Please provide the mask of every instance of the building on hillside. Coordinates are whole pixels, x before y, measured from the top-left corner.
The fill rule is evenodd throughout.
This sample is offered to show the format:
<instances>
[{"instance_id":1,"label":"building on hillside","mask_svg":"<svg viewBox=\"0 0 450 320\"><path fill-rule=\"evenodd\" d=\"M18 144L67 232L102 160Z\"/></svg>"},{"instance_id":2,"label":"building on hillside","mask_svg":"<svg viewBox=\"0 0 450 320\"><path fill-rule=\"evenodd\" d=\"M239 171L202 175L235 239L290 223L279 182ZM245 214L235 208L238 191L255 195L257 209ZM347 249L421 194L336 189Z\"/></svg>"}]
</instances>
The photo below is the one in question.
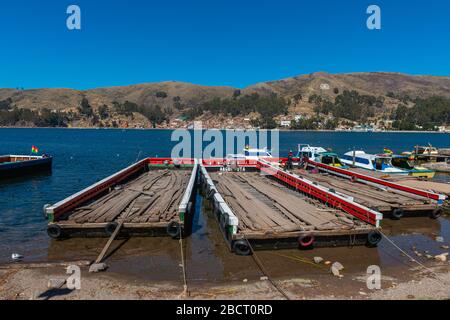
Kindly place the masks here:
<instances>
[{"instance_id":1,"label":"building on hillside","mask_svg":"<svg viewBox=\"0 0 450 320\"><path fill-rule=\"evenodd\" d=\"M394 121L392 120L386 120L385 119L384 124L385 129L392 129Z\"/></svg>"},{"instance_id":2,"label":"building on hillside","mask_svg":"<svg viewBox=\"0 0 450 320\"><path fill-rule=\"evenodd\" d=\"M374 132L375 130L375 128L371 125L358 125L354 126L352 131L357 132Z\"/></svg>"},{"instance_id":3,"label":"building on hillside","mask_svg":"<svg viewBox=\"0 0 450 320\"><path fill-rule=\"evenodd\" d=\"M291 121L289 120L283 120L280 122L280 126L286 128L290 128L291 126Z\"/></svg>"}]
</instances>

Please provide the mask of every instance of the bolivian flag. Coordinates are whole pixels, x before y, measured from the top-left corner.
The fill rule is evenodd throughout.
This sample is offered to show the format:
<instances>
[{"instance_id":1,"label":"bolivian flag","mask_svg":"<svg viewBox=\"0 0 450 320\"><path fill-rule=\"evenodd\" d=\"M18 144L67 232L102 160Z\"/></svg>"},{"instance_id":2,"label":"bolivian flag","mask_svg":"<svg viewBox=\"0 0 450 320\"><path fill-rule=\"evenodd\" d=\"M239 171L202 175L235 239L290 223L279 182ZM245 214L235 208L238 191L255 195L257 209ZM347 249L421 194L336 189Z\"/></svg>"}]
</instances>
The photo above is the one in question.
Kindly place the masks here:
<instances>
[{"instance_id":1,"label":"bolivian flag","mask_svg":"<svg viewBox=\"0 0 450 320\"><path fill-rule=\"evenodd\" d=\"M395 153L391 150L387 148L384 148L384 154L393 154Z\"/></svg>"},{"instance_id":2,"label":"bolivian flag","mask_svg":"<svg viewBox=\"0 0 450 320\"><path fill-rule=\"evenodd\" d=\"M33 154L38 154L39 153L39 149L35 146L32 146L31 151Z\"/></svg>"}]
</instances>

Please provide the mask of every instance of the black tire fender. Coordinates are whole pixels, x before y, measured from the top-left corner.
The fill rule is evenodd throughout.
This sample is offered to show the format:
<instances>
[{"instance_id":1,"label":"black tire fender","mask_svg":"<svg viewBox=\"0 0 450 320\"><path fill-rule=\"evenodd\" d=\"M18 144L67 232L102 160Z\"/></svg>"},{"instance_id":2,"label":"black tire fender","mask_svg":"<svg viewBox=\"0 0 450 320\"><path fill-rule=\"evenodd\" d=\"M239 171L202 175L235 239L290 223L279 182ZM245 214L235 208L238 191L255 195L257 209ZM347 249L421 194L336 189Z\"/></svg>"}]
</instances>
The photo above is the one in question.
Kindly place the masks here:
<instances>
[{"instance_id":1,"label":"black tire fender","mask_svg":"<svg viewBox=\"0 0 450 320\"><path fill-rule=\"evenodd\" d=\"M105 231L108 236L111 236L114 232L118 226L118 223L114 221L115 222L109 222L105 227Z\"/></svg>"},{"instance_id":2,"label":"black tire fender","mask_svg":"<svg viewBox=\"0 0 450 320\"><path fill-rule=\"evenodd\" d=\"M211 200L212 200L216 192L215 189L210 189L207 195L207 198Z\"/></svg>"},{"instance_id":3,"label":"black tire fender","mask_svg":"<svg viewBox=\"0 0 450 320\"><path fill-rule=\"evenodd\" d=\"M443 215L444 211L442 208L438 208L434 209L430 214L430 217L433 219L437 219Z\"/></svg>"},{"instance_id":4,"label":"black tire fender","mask_svg":"<svg viewBox=\"0 0 450 320\"><path fill-rule=\"evenodd\" d=\"M181 232L181 228L179 223L175 221L173 221L169 223L166 230L168 235L172 237L173 238L177 238L180 236Z\"/></svg>"},{"instance_id":5,"label":"black tire fender","mask_svg":"<svg viewBox=\"0 0 450 320\"><path fill-rule=\"evenodd\" d=\"M244 240L238 240L234 242L232 248L236 255L243 256L247 256L251 255L252 251L248 241Z\"/></svg>"},{"instance_id":6,"label":"black tire fender","mask_svg":"<svg viewBox=\"0 0 450 320\"><path fill-rule=\"evenodd\" d=\"M47 226L47 233L50 238L55 239L60 239L62 236L62 231L61 227L55 224L54 224Z\"/></svg>"},{"instance_id":7,"label":"black tire fender","mask_svg":"<svg viewBox=\"0 0 450 320\"><path fill-rule=\"evenodd\" d=\"M376 247L382 239L382 235L380 232L376 231L370 231L367 237L367 245L370 247Z\"/></svg>"},{"instance_id":8,"label":"black tire fender","mask_svg":"<svg viewBox=\"0 0 450 320\"><path fill-rule=\"evenodd\" d=\"M403 209L397 208L392 211L392 216L395 220L399 220L403 217L405 213Z\"/></svg>"},{"instance_id":9,"label":"black tire fender","mask_svg":"<svg viewBox=\"0 0 450 320\"><path fill-rule=\"evenodd\" d=\"M311 248L314 244L315 240L315 236L312 234L307 234L299 236L298 241L299 244L301 248Z\"/></svg>"}]
</instances>

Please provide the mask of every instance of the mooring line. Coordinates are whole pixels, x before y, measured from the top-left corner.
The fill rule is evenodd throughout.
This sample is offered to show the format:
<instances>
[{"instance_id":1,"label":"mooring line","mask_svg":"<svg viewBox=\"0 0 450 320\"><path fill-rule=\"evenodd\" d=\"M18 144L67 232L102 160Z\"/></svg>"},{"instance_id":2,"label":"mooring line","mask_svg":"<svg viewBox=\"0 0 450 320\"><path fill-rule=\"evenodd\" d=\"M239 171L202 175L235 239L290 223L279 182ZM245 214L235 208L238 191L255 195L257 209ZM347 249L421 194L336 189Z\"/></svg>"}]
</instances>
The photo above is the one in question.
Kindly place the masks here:
<instances>
[{"instance_id":1,"label":"mooring line","mask_svg":"<svg viewBox=\"0 0 450 320\"><path fill-rule=\"evenodd\" d=\"M136 159L134 163L131 164L133 164L138 162L142 152L142 150L140 150Z\"/></svg>"},{"instance_id":2,"label":"mooring line","mask_svg":"<svg viewBox=\"0 0 450 320\"><path fill-rule=\"evenodd\" d=\"M437 279L430 278L435 281L441 285L443 284L442 282L446 283L446 286L450 285L450 283L445 279L444 279L439 275L431 269L413 257L404 250L397 245L386 235L380 230L379 231L387 241L406 256L413 262L414 262L427 271L435 276Z\"/></svg>"},{"instance_id":3,"label":"mooring line","mask_svg":"<svg viewBox=\"0 0 450 320\"><path fill-rule=\"evenodd\" d=\"M315 262L310 261L305 259L302 257L292 255L292 256L282 254L274 253L270 253L270 254L285 258L290 259L294 261L301 262L307 264L309 264L317 268L323 270L327 270L325 271L329 272L329 269L328 268L315 263Z\"/></svg>"},{"instance_id":4,"label":"mooring line","mask_svg":"<svg viewBox=\"0 0 450 320\"><path fill-rule=\"evenodd\" d=\"M183 249L183 239L182 241L183 235L182 229L180 226L180 239L179 239L181 258L181 262L183 278L183 285L184 289L183 294L188 295L188 288L187 283L186 270L184 254Z\"/></svg>"},{"instance_id":5,"label":"mooring line","mask_svg":"<svg viewBox=\"0 0 450 320\"><path fill-rule=\"evenodd\" d=\"M263 265L261 261L256 254L253 248L247 238L244 238L249 246L251 250L252 257L255 262L258 266L263 274L277 291L281 294L283 295L286 300L291 300L291 299L285 291L270 277Z\"/></svg>"}]
</instances>

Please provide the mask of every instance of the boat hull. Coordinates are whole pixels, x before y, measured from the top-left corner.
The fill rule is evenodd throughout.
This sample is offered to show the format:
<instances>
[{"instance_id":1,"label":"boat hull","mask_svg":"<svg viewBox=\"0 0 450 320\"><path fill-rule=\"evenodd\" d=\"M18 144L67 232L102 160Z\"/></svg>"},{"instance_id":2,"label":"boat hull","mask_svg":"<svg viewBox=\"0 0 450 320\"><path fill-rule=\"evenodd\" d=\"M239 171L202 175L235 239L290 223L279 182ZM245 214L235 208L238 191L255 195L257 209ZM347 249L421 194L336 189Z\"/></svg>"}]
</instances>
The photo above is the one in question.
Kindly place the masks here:
<instances>
[{"instance_id":1,"label":"boat hull","mask_svg":"<svg viewBox=\"0 0 450 320\"><path fill-rule=\"evenodd\" d=\"M25 175L34 174L51 171L52 167L52 163L53 157L48 157L46 158L41 158L24 161L12 162L8 163L0 164L0 178L12 178Z\"/></svg>"},{"instance_id":2,"label":"boat hull","mask_svg":"<svg viewBox=\"0 0 450 320\"><path fill-rule=\"evenodd\" d=\"M429 179L433 179L436 173L435 171L429 170L422 170L414 171L415 170L411 171L409 175L413 177L424 178Z\"/></svg>"},{"instance_id":3,"label":"boat hull","mask_svg":"<svg viewBox=\"0 0 450 320\"><path fill-rule=\"evenodd\" d=\"M377 172L385 174L400 175L407 175L410 173L409 172L404 170L400 171L396 171L380 170L376 170L372 168L362 165L357 164L359 163L354 164L351 162L346 160L342 160L341 158L341 162L350 168L354 168L363 169L369 171Z\"/></svg>"}]
</instances>

